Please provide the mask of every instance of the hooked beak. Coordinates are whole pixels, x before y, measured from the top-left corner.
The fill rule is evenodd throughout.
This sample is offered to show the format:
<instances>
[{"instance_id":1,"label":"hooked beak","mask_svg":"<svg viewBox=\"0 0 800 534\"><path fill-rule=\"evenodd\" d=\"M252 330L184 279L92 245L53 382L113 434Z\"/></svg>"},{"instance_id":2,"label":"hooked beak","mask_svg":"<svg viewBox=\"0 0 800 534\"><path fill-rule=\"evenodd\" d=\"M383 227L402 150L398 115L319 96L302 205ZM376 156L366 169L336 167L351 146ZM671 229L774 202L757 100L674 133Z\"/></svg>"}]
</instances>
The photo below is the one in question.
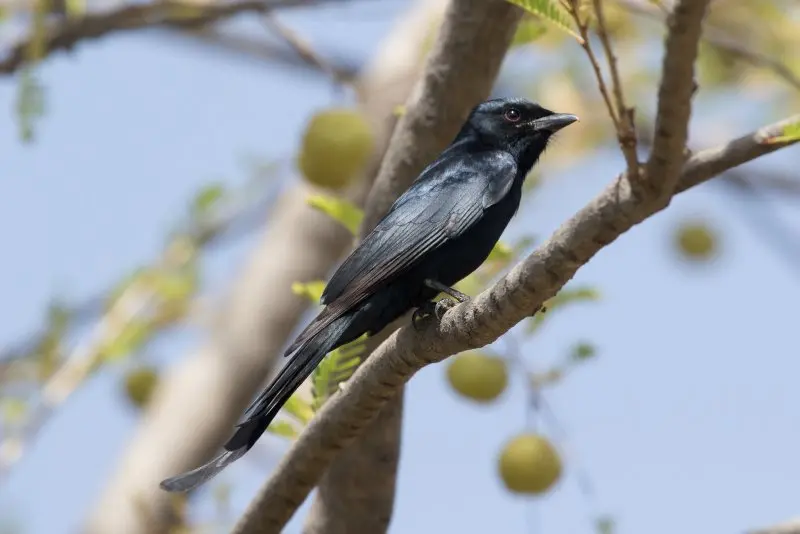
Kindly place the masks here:
<instances>
[{"instance_id":1,"label":"hooked beak","mask_svg":"<svg viewBox=\"0 0 800 534\"><path fill-rule=\"evenodd\" d=\"M578 116L571 114L560 114L557 113L532 121L531 126L536 130L544 130L553 133L579 120Z\"/></svg>"}]
</instances>

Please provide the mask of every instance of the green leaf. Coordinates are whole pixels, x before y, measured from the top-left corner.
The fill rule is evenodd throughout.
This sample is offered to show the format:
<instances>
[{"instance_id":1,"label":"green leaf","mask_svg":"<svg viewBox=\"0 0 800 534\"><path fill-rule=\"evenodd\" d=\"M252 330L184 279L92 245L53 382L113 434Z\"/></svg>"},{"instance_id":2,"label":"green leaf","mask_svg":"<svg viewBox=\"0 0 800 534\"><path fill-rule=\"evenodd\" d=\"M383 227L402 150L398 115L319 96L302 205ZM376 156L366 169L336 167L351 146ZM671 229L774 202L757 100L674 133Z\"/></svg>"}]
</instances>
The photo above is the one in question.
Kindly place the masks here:
<instances>
[{"instance_id":1,"label":"green leaf","mask_svg":"<svg viewBox=\"0 0 800 534\"><path fill-rule=\"evenodd\" d=\"M66 0L66 5L67 15L70 17L78 17L85 14L87 9L86 0Z\"/></svg>"},{"instance_id":2,"label":"green leaf","mask_svg":"<svg viewBox=\"0 0 800 534\"><path fill-rule=\"evenodd\" d=\"M306 424L310 421L314 414L313 406L299 394L295 392L284 405L282 409L287 413L302 423Z\"/></svg>"},{"instance_id":3,"label":"green leaf","mask_svg":"<svg viewBox=\"0 0 800 534\"><path fill-rule=\"evenodd\" d=\"M315 370L312 376L313 407L315 411L319 410L322 406L337 390L339 384L348 380L361 362L361 355L365 350L364 342L367 337L366 334L353 341L329 353Z\"/></svg>"},{"instance_id":4,"label":"green leaf","mask_svg":"<svg viewBox=\"0 0 800 534\"><path fill-rule=\"evenodd\" d=\"M525 17L519 23L510 47L512 48L520 46L524 46L532 43L546 33L547 27L539 20L533 17Z\"/></svg>"},{"instance_id":5,"label":"green leaf","mask_svg":"<svg viewBox=\"0 0 800 534\"><path fill-rule=\"evenodd\" d=\"M573 29L572 21L570 17L559 4L550 0L507 0L512 3L531 13L551 23L561 30L566 32L577 39L579 43L583 44L583 40Z\"/></svg>"},{"instance_id":6,"label":"green leaf","mask_svg":"<svg viewBox=\"0 0 800 534\"><path fill-rule=\"evenodd\" d=\"M115 305L118 300L133 284L141 282L148 279L151 275L151 268L139 267L130 273L124 276L120 282L109 292L105 306L105 311L109 310Z\"/></svg>"},{"instance_id":7,"label":"green leaf","mask_svg":"<svg viewBox=\"0 0 800 534\"><path fill-rule=\"evenodd\" d=\"M70 312L66 307L53 301L48 308L47 315L47 325L46 330L42 336L37 342L34 351L37 361L39 377L43 380L49 378L56 369L61 357L63 339L67 333L70 323L71 317Z\"/></svg>"},{"instance_id":8,"label":"green leaf","mask_svg":"<svg viewBox=\"0 0 800 534\"><path fill-rule=\"evenodd\" d=\"M321 280L317 280L305 283L294 282L291 287L292 292L297 295L306 297L314 303L319 305L322 294L326 286L326 282Z\"/></svg>"},{"instance_id":9,"label":"green leaf","mask_svg":"<svg viewBox=\"0 0 800 534\"><path fill-rule=\"evenodd\" d=\"M34 73L33 68L29 66L25 66L21 70L19 78L19 83L16 102L16 111L20 138L25 143L31 143L34 139L34 125L37 119L41 118L44 114L45 110L45 97L43 87Z\"/></svg>"},{"instance_id":10,"label":"green leaf","mask_svg":"<svg viewBox=\"0 0 800 534\"><path fill-rule=\"evenodd\" d=\"M571 353L570 358L573 362L582 362L589 359L593 358L596 354L596 349L592 344L585 342L580 342L575 345L572 349Z\"/></svg>"},{"instance_id":11,"label":"green leaf","mask_svg":"<svg viewBox=\"0 0 800 534\"><path fill-rule=\"evenodd\" d=\"M273 422L268 426L267 431L273 434L290 439L296 439L299 434L298 430L293 425L287 421L281 420L273 420Z\"/></svg>"},{"instance_id":12,"label":"green leaf","mask_svg":"<svg viewBox=\"0 0 800 534\"><path fill-rule=\"evenodd\" d=\"M596 301L600 298L599 292L592 288L588 287L582 287L580 288L565 288L556 295L544 303L544 309L530 318L526 332L531 335L540 328L545 319L551 316L553 311L557 310L570 303Z\"/></svg>"},{"instance_id":13,"label":"green leaf","mask_svg":"<svg viewBox=\"0 0 800 534\"><path fill-rule=\"evenodd\" d=\"M338 198L325 195L312 195L307 199L307 203L314 208L326 214L341 224L350 231L353 236L357 235L359 227L364 216L363 210L348 201Z\"/></svg>"},{"instance_id":14,"label":"green leaf","mask_svg":"<svg viewBox=\"0 0 800 534\"><path fill-rule=\"evenodd\" d=\"M223 198L226 192L222 184L216 183L205 186L197 193L192 201L190 210L193 216L198 218L206 215L218 205L219 201Z\"/></svg>"},{"instance_id":15,"label":"green leaf","mask_svg":"<svg viewBox=\"0 0 800 534\"><path fill-rule=\"evenodd\" d=\"M197 274L195 270L190 268L171 271L157 271L153 273L152 281L153 289L164 301L183 301L189 299L195 292L198 285Z\"/></svg>"},{"instance_id":16,"label":"green leaf","mask_svg":"<svg viewBox=\"0 0 800 534\"><path fill-rule=\"evenodd\" d=\"M23 423L28 411L28 406L24 399L13 397L7 397L0 400L0 413L2 413L3 423L9 425L17 425Z\"/></svg>"},{"instance_id":17,"label":"green leaf","mask_svg":"<svg viewBox=\"0 0 800 534\"><path fill-rule=\"evenodd\" d=\"M151 334L152 328L147 322L140 319L133 319L124 325L122 329L117 336L106 341L99 350L99 356L103 359L107 361L119 360L141 349Z\"/></svg>"},{"instance_id":18,"label":"green leaf","mask_svg":"<svg viewBox=\"0 0 800 534\"><path fill-rule=\"evenodd\" d=\"M783 128L782 135L768 138L762 143L767 144L787 143L800 141L800 122L794 122L796 123L791 123Z\"/></svg>"}]
</instances>

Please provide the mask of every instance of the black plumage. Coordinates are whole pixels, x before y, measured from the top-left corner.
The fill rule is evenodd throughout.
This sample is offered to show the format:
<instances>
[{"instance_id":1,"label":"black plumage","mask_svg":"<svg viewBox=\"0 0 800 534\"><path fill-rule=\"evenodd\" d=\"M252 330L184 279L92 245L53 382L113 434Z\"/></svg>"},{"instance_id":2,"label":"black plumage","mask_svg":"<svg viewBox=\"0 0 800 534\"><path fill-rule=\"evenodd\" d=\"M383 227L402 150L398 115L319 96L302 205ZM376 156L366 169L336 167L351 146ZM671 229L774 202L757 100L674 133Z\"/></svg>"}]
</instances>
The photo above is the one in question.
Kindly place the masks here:
<instances>
[{"instance_id":1,"label":"black plumage","mask_svg":"<svg viewBox=\"0 0 800 534\"><path fill-rule=\"evenodd\" d=\"M200 485L247 452L257 441L291 395L330 351L367 333L374 334L412 308L430 310L432 298L443 291L462 301L465 296L449 288L478 268L485 260L519 207L524 180L555 132L578 119L573 115L555 113L525 99L493 99L476 106L453 142L418 178L337 270L325 288L321 301L326 306L286 351L286 355L295 354L274 380L251 405L222 454L204 466L161 482L161 487L169 491L186 491Z\"/></svg>"}]
</instances>

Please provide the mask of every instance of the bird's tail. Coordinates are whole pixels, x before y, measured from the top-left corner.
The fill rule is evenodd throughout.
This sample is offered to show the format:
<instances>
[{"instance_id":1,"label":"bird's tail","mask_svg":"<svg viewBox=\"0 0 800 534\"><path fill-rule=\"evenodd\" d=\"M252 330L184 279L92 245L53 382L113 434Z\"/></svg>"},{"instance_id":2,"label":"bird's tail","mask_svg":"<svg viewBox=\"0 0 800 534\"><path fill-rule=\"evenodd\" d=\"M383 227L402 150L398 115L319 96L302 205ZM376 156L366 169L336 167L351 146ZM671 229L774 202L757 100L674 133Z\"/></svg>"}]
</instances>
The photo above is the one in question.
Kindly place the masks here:
<instances>
[{"instance_id":1,"label":"bird's tail","mask_svg":"<svg viewBox=\"0 0 800 534\"><path fill-rule=\"evenodd\" d=\"M246 412L243 422L239 423L234 434L224 446L225 451L206 464L191 471L163 480L160 485L162 489L172 492L179 492L192 490L214 477L227 466L243 456L257 441L265 431L284 404L329 352L341 344L347 329L353 322L353 316L348 314L335 319L326 329L307 341L294 357L281 370L278 375L250 406Z\"/></svg>"}]
</instances>

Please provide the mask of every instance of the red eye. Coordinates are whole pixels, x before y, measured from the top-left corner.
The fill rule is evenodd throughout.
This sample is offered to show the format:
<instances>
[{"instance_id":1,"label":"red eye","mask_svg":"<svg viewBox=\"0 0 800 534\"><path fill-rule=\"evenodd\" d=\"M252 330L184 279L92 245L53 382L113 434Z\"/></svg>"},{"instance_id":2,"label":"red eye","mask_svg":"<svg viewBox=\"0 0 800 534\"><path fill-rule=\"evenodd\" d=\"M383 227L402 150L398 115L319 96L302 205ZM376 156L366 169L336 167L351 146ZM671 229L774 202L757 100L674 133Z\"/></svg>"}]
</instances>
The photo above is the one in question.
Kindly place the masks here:
<instances>
[{"instance_id":1,"label":"red eye","mask_svg":"<svg viewBox=\"0 0 800 534\"><path fill-rule=\"evenodd\" d=\"M518 122L521 118L521 114L518 110L514 108L510 108L505 112L504 117L506 121L513 122Z\"/></svg>"}]
</instances>

